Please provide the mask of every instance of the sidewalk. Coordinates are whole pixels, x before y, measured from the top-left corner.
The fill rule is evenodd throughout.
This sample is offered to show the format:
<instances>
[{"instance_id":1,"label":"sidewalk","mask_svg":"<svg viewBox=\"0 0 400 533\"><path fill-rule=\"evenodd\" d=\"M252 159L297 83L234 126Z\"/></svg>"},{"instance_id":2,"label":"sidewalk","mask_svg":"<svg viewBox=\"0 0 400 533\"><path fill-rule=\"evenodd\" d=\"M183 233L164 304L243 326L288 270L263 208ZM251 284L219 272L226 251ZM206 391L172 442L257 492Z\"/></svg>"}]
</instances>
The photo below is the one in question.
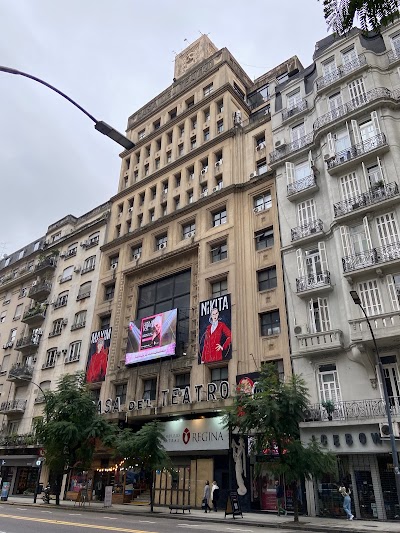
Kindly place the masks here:
<instances>
[{"instance_id":1,"label":"sidewalk","mask_svg":"<svg viewBox=\"0 0 400 533\"><path fill-rule=\"evenodd\" d=\"M57 509L73 509L80 512L100 512L108 515L113 514L135 515L148 518L152 516L165 519L178 519L186 521L197 521L215 523L222 523L260 527L265 527L296 530L304 530L324 533L331 532L339 533L343 532L364 533L368 531L374 531L382 533L400 533L400 522L384 522L360 520L348 521L344 519L334 519L314 517L300 517L300 524L294 524L292 515L278 517L274 514L259 512L248 512L243 514L243 518L224 518L224 511L205 513L198 509L194 509L189 513L170 513L168 507L155 507L155 512L151 515L149 506L137 506L130 504L113 506L105 509L102 502L91 502L82 507L71 501L61 501L60 507L56 508L53 500L49 506L43 503L39 494L37 503L33 504L32 497L9 497L7 502L0 501L1 506L29 506L48 510L52 506L57 513Z\"/></svg>"}]
</instances>

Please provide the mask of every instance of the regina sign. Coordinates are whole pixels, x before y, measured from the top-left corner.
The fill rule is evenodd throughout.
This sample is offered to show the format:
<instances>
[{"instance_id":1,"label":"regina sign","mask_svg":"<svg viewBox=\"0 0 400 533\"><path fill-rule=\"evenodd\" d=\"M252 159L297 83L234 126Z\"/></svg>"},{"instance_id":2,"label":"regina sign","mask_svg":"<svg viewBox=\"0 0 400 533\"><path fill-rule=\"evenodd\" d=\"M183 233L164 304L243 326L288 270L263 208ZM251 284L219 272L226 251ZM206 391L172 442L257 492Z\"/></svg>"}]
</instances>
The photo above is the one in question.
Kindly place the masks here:
<instances>
[{"instance_id":1,"label":"regina sign","mask_svg":"<svg viewBox=\"0 0 400 533\"><path fill-rule=\"evenodd\" d=\"M221 417L216 417L212 418L208 418L188 420L177 420L164 423L164 435L167 440L164 444L165 449L170 452L175 451L224 450L229 450L229 433L227 428L225 428Z\"/></svg>"}]
</instances>

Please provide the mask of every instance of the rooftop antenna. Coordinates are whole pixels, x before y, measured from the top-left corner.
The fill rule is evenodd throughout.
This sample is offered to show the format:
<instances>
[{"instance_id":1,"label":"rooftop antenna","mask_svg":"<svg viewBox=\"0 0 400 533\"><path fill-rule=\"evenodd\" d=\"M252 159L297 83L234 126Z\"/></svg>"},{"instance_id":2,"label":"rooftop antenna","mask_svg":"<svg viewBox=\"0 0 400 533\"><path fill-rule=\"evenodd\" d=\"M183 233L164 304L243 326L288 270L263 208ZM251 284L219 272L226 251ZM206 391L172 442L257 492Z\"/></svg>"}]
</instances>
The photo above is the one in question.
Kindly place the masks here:
<instances>
[{"instance_id":1,"label":"rooftop antenna","mask_svg":"<svg viewBox=\"0 0 400 533\"><path fill-rule=\"evenodd\" d=\"M198 30L201 35L204 36L204 35L207 36L211 33L210 32L205 34L206 33L204 33L199 30Z\"/></svg>"}]
</instances>

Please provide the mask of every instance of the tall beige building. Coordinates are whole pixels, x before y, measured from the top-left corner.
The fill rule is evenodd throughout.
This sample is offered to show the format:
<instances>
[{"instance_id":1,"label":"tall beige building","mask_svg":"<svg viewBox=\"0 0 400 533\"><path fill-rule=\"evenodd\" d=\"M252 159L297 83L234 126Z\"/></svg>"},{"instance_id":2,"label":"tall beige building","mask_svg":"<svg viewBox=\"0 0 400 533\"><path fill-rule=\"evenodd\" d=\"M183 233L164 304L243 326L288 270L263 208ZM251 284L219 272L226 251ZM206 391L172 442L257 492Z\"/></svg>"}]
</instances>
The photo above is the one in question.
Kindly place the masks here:
<instances>
[{"instance_id":1,"label":"tall beige building","mask_svg":"<svg viewBox=\"0 0 400 533\"><path fill-rule=\"evenodd\" d=\"M173 84L129 117L127 134L136 147L123 155L117 195L113 196L107 242L102 248L103 255L93 330L101 330L103 322L113 325L106 380L91 385L100 397L100 410L110 419L136 429L147 421L157 418L166 423L167 447L176 468L176 478L161 474L157 478L156 502L161 504L173 502L200 504L206 479L216 479L225 495L229 485L229 461L232 451L230 436L222 424L220 411L231 403L238 381L243 378L254 379L264 363L273 362L282 376L291 372L281 264L279 226L274 176L267 163L267 155L272 149L269 100L271 87L300 66L294 57L253 83L226 48L220 50L204 35L176 57ZM114 483L114 501L130 501L140 487L140 473L134 468L122 471L112 465L110 452L98 450L93 473L95 486ZM232 487L240 486L248 504L260 505L250 489L254 471L240 474L237 455L241 453L240 442L234 439L237 475L232 471ZM156 332L157 321L162 321L161 341Z\"/></svg>"}]
</instances>

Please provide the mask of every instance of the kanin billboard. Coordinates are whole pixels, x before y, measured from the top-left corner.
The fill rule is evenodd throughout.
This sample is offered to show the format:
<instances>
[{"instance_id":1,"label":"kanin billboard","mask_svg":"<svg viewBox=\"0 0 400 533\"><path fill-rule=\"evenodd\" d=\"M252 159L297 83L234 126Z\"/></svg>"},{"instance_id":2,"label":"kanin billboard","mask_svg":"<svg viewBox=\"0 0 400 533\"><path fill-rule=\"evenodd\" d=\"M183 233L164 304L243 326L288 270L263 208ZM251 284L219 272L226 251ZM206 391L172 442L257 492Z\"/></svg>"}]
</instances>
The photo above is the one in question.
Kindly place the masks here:
<instances>
[{"instance_id":1,"label":"kanin billboard","mask_svg":"<svg viewBox=\"0 0 400 533\"><path fill-rule=\"evenodd\" d=\"M129 365L149 361L160 358L175 355L176 351L177 309L167 311L139 319L129 323L128 334L127 351L124 364Z\"/></svg>"},{"instance_id":2,"label":"kanin billboard","mask_svg":"<svg viewBox=\"0 0 400 533\"><path fill-rule=\"evenodd\" d=\"M232 337L231 328L231 299L230 294L200 302L199 313L199 349L198 360L199 364L207 364L225 360L231 359L232 355L231 344Z\"/></svg>"}]
</instances>

